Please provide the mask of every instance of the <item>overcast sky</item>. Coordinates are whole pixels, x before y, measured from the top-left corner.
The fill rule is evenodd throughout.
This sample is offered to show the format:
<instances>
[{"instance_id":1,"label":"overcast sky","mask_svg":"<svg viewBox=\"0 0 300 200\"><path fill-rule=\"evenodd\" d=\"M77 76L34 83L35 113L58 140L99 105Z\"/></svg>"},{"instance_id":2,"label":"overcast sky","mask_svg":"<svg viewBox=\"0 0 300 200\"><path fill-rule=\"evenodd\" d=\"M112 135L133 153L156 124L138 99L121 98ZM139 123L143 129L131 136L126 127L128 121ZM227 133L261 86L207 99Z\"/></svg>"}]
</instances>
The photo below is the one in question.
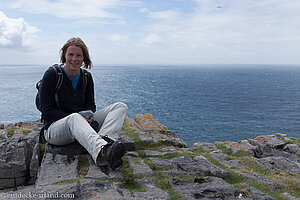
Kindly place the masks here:
<instances>
[{"instance_id":1,"label":"overcast sky","mask_svg":"<svg viewBox=\"0 0 300 200\"><path fill-rule=\"evenodd\" d=\"M9 0L0 0L0 64L45 64L49 65L59 62L59 51L63 44L71 37L79 37L83 39L89 48L92 60L95 65L106 64L207 64L300 64L300 1L296 0Z\"/></svg>"}]
</instances>

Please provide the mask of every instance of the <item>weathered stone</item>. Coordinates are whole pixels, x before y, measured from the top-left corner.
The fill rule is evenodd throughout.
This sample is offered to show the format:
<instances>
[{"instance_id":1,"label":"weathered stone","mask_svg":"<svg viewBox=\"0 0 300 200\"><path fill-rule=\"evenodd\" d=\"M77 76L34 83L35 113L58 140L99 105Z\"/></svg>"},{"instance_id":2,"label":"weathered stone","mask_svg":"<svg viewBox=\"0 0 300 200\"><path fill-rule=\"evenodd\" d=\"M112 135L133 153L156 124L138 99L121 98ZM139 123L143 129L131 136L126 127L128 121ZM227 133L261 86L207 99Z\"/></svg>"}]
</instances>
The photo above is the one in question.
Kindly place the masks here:
<instances>
[{"instance_id":1,"label":"weathered stone","mask_svg":"<svg viewBox=\"0 0 300 200\"><path fill-rule=\"evenodd\" d=\"M283 157L272 156L270 157L262 158L258 159L259 164L260 163L270 170L274 169L275 170L279 172L284 171L291 173L295 173L300 174L300 163L292 161L287 158Z\"/></svg>"},{"instance_id":2,"label":"weathered stone","mask_svg":"<svg viewBox=\"0 0 300 200\"><path fill-rule=\"evenodd\" d=\"M228 141L222 142L217 142L214 144L219 144L223 145L228 148L229 148L234 152L232 153L237 153L239 151L245 151L251 153L252 153L252 152L255 147L246 140L241 140L237 142Z\"/></svg>"},{"instance_id":3,"label":"weathered stone","mask_svg":"<svg viewBox=\"0 0 300 200\"><path fill-rule=\"evenodd\" d=\"M211 175L219 177L224 178L228 176L228 172L211 164L207 159L202 156L197 156L194 158L187 156L182 156L180 157L173 158L169 160L167 159L151 158L149 159L153 161L157 168L168 168L172 169L169 171L165 171L164 174L171 175L189 174L196 175Z\"/></svg>"},{"instance_id":4,"label":"weathered stone","mask_svg":"<svg viewBox=\"0 0 300 200\"><path fill-rule=\"evenodd\" d=\"M282 148L285 144L282 140L278 139L275 135L261 135L263 136L259 136L253 139L256 140L264 144L267 144L271 146L271 147L278 148Z\"/></svg>"},{"instance_id":5,"label":"weathered stone","mask_svg":"<svg viewBox=\"0 0 300 200\"><path fill-rule=\"evenodd\" d=\"M25 176L21 177L9 178L0 178L0 189L7 188L13 188L11 187L15 188L19 185L22 185L26 183L27 177Z\"/></svg>"},{"instance_id":6,"label":"weathered stone","mask_svg":"<svg viewBox=\"0 0 300 200\"><path fill-rule=\"evenodd\" d=\"M31 187L26 187L22 189L18 190L18 193L14 192L7 192L5 196L12 195L19 195L19 197L19 198L3 198L3 200L11 199L44 199L44 200L49 199L75 199L82 200L80 199L89 200L94 200L98 199L109 200L134 200L131 194L127 190L121 189L121 184L116 182L99 181L91 179L83 179L77 181L73 183L61 185L48 185L41 187L37 188ZM31 194L31 198L25 197L25 195ZM20 198L20 195L24 197ZM2 199L0 194L0 199Z\"/></svg>"},{"instance_id":7,"label":"weathered stone","mask_svg":"<svg viewBox=\"0 0 300 200\"><path fill-rule=\"evenodd\" d=\"M171 169L173 165L173 163L168 159L152 158L148 158L155 164L156 168L161 169L165 168L169 168Z\"/></svg>"},{"instance_id":8,"label":"weathered stone","mask_svg":"<svg viewBox=\"0 0 300 200\"><path fill-rule=\"evenodd\" d=\"M147 157L159 156L163 156L168 154L172 154L174 152L161 152L150 150L144 150L145 153Z\"/></svg>"},{"instance_id":9,"label":"weathered stone","mask_svg":"<svg viewBox=\"0 0 300 200\"><path fill-rule=\"evenodd\" d=\"M298 145L296 144L286 144L284 148L283 149L283 150L292 154L299 153L300 153L300 149Z\"/></svg>"},{"instance_id":10,"label":"weathered stone","mask_svg":"<svg viewBox=\"0 0 300 200\"><path fill-rule=\"evenodd\" d=\"M198 143L194 143L192 146L193 149L201 147L199 148L201 148L205 151L215 151L219 149L214 145L216 144L204 142L196 142Z\"/></svg>"},{"instance_id":11,"label":"weathered stone","mask_svg":"<svg viewBox=\"0 0 300 200\"><path fill-rule=\"evenodd\" d=\"M76 195L76 199L102 199L107 200L109 199L114 200L118 200L133 199L131 195L127 190L121 189L120 188L120 184L118 183L101 181L91 180L81 180L77 182L77 190L75 194Z\"/></svg>"},{"instance_id":12,"label":"weathered stone","mask_svg":"<svg viewBox=\"0 0 300 200\"><path fill-rule=\"evenodd\" d=\"M126 118L126 120L135 130L137 132L142 143L149 143L164 142L172 144L175 146L182 147L188 147L188 145L180 138L175 134L167 129L167 127L162 124L150 114L140 114L135 117L134 121L128 118Z\"/></svg>"},{"instance_id":13,"label":"weathered stone","mask_svg":"<svg viewBox=\"0 0 300 200\"><path fill-rule=\"evenodd\" d=\"M139 157L138 152L128 151L130 152L127 151L125 155L127 156L138 157Z\"/></svg>"},{"instance_id":14,"label":"weathered stone","mask_svg":"<svg viewBox=\"0 0 300 200\"><path fill-rule=\"evenodd\" d=\"M173 146L170 146L162 148L163 151L166 151L176 153L181 153L181 151L177 150L179 149ZM183 150L184 151L189 149L187 148L181 148L181 150Z\"/></svg>"},{"instance_id":15,"label":"weathered stone","mask_svg":"<svg viewBox=\"0 0 300 200\"><path fill-rule=\"evenodd\" d=\"M96 165L95 164L93 160L90 155L88 155L89 167L89 169L87 175L84 177L89 178L106 178L108 179L121 178L119 179L123 178L120 170L113 170L109 169L109 175L106 174L102 172L100 168Z\"/></svg>"},{"instance_id":16,"label":"weathered stone","mask_svg":"<svg viewBox=\"0 0 300 200\"><path fill-rule=\"evenodd\" d=\"M221 199L225 200L242 199L244 198L239 195L243 193L239 190L234 188L225 181L223 179L215 177L199 177L194 179L186 180L182 180L171 178L170 177L169 182L176 192L182 195L183 199L189 200L194 199Z\"/></svg>"},{"instance_id":17,"label":"weathered stone","mask_svg":"<svg viewBox=\"0 0 300 200\"><path fill-rule=\"evenodd\" d=\"M152 199L159 200L171 200L171 198L169 194L161 189L157 188L155 185L156 182L155 179L148 177L144 177L144 178L136 180L136 184L137 183L148 190L145 192L135 192L134 195L135 199L138 200L142 199L145 200L154 200Z\"/></svg>"},{"instance_id":18,"label":"weathered stone","mask_svg":"<svg viewBox=\"0 0 300 200\"><path fill-rule=\"evenodd\" d=\"M286 192L282 193L281 196L287 200L300 200L300 198L297 198Z\"/></svg>"},{"instance_id":19,"label":"weathered stone","mask_svg":"<svg viewBox=\"0 0 300 200\"><path fill-rule=\"evenodd\" d=\"M246 184L244 184L244 185L249 193L250 193L253 199L254 200L274 200L273 198L259 190L253 187L249 186Z\"/></svg>"},{"instance_id":20,"label":"weathered stone","mask_svg":"<svg viewBox=\"0 0 300 200\"><path fill-rule=\"evenodd\" d=\"M135 125L141 130L147 132L156 132L154 133L161 132L169 132L168 128L162 124L156 119L154 118L152 114L148 114L142 113L144 114L138 114L134 119L134 120L137 124Z\"/></svg>"},{"instance_id":21,"label":"weathered stone","mask_svg":"<svg viewBox=\"0 0 300 200\"><path fill-rule=\"evenodd\" d=\"M25 184L29 177L29 171L32 154L33 145L35 141L35 136L29 135L31 136L14 137L6 140L0 141L0 188L15 187L15 186Z\"/></svg>"},{"instance_id":22,"label":"weathered stone","mask_svg":"<svg viewBox=\"0 0 300 200\"><path fill-rule=\"evenodd\" d=\"M290 136L289 138L286 134L278 133L274 135L279 139L286 140L287 141L291 141Z\"/></svg>"},{"instance_id":23,"label":"weathered stone","mask_svg":"<svg viewBox=\"0 0 300 200\"><path fill-rule=\"evenodd\" d=\"M7 131L5 128L4 130L0 130L0 140L5 139L9 138L7 136Z\"/></svg>"},{"instance_id":24,"label":"weathered stone","mask_svg":"<svg viewBox=\"0 0 300 200\"><path fill-rule=\"evenodd\" d=\"M40 169L38 173L37 178L35 185L39 187L59 182L74 179L78 177L78 157L69 157L65 155L53 154L49 153L45 153L42 162Z\"/></svg>"},{"instance_id":25,"label":"weathered stone","mask_svg":"<svg viewBox=\"0 0 300 200\"><path fill-rule=\"evenodd\" d=\"M141 175L149 175L147 174L153 175L154 173L150 167L140 158L139 157L135 159L138 159L138 163L135 163L133 159L131 158L133 157L127 156L129 163L130 166L133 171L133 174L135 177Z\"/></svg>"},{"instance_id":26,"label":"weathered stone","mask_svg":"<svg viewBox=\"0 0 300 200\"><path fill-rule=\"evenodd\" d=\"M40 145L41 144L37 143L36 144L33 150L32 157L30 163L30 176L31 180L30 178L32 184L34 184L36 180L40 163L39 163L41 158Z\"/></svg>"},{"instance_id":27,"label":"weathered stone","mask_svg":"<svg viewBox=\"0 0 300 200\"><path fill-rule=\"evenodd\" d=\"M146 132L138 130L136 131L139 135L139 137L142 143L150 143L163 142L173 144L174 146L181 147L187 147L187 145L182 139L177 137L174 133L170 132L158 133Z\"/></svg>"},{"instance_id":28,"label":"weathered stone","mask_svg":"<svg viewBox=\"0 0 300 200\"><path fill-rule=\"evenodd\" d=\"M268 185L270 188L274 190L279 189L281 188L279 184L266 178L266 177L261 175L249 173L237 173L241 176L246 179L254 180Z\"/></svg>"},{"instance_id":29,"label":"weathered stone","mask_svg":"<svg viewBox=\"0 0 300 200\"><path fill-rule=\"evenodd\" d=\"M246 168L242 165L241 165L239 160L238 159L234 159L228 160L227 158L228 156L226 154L222 153L221 149L216 151L210 152L210 156L211 154L213 158L216 159L228 167L234 169L242 169Z\"/></svg>"},{"instance_id":30,"label":"weathered stone","mask_svg":"<svg viewBox=\"0 0 300 200\"><path fill-rule=\"evenodd\" d=\"M123 142L127 150L127 151L131 151L136 150L136 144L134 140L130 137L128 135L126 132L122 132L119 137L119 140Z\"/></svg>"}]
</instances>

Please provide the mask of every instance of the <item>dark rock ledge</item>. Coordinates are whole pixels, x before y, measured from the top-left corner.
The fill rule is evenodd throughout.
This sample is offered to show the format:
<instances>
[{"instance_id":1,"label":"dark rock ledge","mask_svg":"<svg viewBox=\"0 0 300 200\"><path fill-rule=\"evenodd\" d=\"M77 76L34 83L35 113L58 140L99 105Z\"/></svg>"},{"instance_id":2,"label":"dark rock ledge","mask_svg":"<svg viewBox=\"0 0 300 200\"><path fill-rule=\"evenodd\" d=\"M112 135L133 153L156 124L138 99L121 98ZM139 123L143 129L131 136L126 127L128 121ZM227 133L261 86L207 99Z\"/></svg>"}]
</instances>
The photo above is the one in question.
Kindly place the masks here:
<instances>
[{"instance_id":1,"label":"dark rock ledge","mask_svg":"<svg viewBox=\"0 0 300 200\"><path fill-rule=\"evenodd\" d=\"M5 125L0 125L0 199L111 199L137 199L222 199L226 200L239 199L253 199L257 200L280 199L300 199L300 140L293 139L284 134L264 135L251 139L234 142L230 141L212 143L196 142L192 148L187 148L187 144L180 138L160 123L150 114L141 114L132 119L127 118L123 128L123 132L119 139L125 142L128 151L127 155L123 158L124 164L119 170L111 171L109 175L104 174L94 163L91 158L81 146L76 142L63 147L48 145L39 145L38 136L42 124L37 121Z\"/></svg>"}]
</instances>

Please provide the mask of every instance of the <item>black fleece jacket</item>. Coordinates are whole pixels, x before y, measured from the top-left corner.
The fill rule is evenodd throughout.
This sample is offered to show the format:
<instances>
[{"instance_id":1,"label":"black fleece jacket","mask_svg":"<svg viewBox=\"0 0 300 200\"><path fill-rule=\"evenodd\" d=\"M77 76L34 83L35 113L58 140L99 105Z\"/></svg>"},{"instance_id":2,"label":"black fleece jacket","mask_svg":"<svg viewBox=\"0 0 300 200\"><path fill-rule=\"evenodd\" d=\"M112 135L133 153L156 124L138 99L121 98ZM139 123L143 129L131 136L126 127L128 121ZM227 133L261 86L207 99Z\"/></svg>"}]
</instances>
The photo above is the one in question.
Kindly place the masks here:
<instances>
[{"instance_id":1,"label":"black fleece jacket","mask_svg":"<svg viewBox=\"0 0 300 200\"><path fill-rule=\"evenodd\" d=\"M40 87L40 101L42 113L44 120L44 126L45 130L54 122L65 117L70 114L79 112L85 110L90 110L95 112L96 108L94 96L94 85L91 73L89 73L86 87L83 86L85 85L84 80L83 73L81 73L79 78L76 90L73 89L71 80L67 76L63 71L63 81L61 86L57 93L58 94L59 104L61 109L59 110L56 105L55 100L56 73L53 68L49 68L44 74L42 83Z\"/></svg>"}]
</instances>

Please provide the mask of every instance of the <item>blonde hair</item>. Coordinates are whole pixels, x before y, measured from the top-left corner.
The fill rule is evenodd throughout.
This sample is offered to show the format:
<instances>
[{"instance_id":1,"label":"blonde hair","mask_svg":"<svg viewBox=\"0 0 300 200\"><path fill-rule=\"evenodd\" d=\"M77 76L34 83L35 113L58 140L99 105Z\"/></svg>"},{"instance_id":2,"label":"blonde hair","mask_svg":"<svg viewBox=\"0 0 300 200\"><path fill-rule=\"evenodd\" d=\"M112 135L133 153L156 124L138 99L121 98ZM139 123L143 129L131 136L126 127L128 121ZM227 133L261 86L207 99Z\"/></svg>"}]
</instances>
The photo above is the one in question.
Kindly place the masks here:
<instances>
[{"instance_id":1,"label":"blonde hair","mask_svg":"<svg viewBox=\"0 0 300 200\"><path fill-rule=\"evenodd\" d=\"M84 42L79 38L72 38L68 40L61 49L60 52L60 59L61 63L66 63L66 59L65 57L67 50L69 46L76 46L81 48L83 53L84 61L83 59L84 64L84 68L89 68L90 70L92 66L92 62L91 62L88 49Z\"/></svg>"}]
</instances>

